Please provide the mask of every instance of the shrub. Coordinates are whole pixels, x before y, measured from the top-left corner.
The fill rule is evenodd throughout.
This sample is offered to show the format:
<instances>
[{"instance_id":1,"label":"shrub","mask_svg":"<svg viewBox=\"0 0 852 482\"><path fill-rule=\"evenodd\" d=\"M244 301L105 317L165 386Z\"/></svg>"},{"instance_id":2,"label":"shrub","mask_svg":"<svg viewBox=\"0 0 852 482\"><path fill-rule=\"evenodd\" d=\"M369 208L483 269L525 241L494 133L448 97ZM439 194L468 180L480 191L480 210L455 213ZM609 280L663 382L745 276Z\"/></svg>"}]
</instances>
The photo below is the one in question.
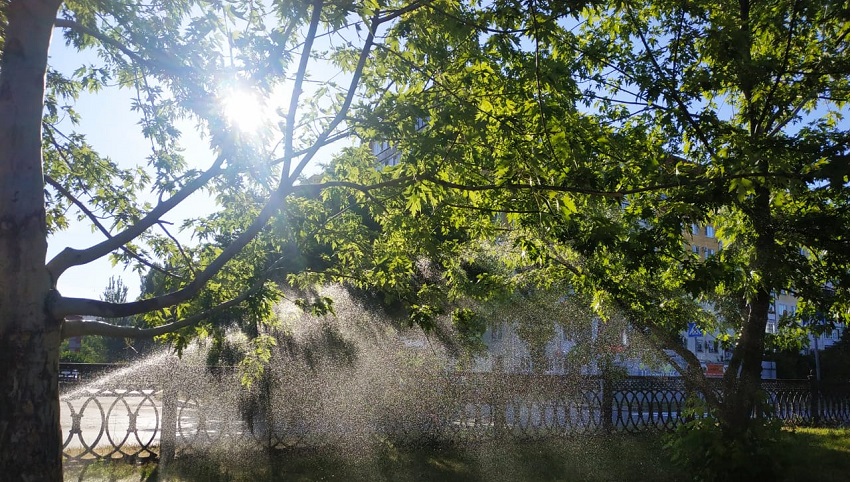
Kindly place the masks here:
<instances>
[{"instance_id":1,"label":"shrub","mask_svg":"<svg viewBox=\"0 0 852 482\"><path fill-rule=\"evenodd\" d=\"M706 482L715 481L729 481L778 480L782 478L784 461L781 424L778 420L767 417L753 419L746 430L733 433L724 429L723 425L701 399L693 398L688 402L685 414L688 421L679 426L675 432L667 437L665 446L669 451L673 463L692 475L693 480Z\"/></svg>"}]
</instances>

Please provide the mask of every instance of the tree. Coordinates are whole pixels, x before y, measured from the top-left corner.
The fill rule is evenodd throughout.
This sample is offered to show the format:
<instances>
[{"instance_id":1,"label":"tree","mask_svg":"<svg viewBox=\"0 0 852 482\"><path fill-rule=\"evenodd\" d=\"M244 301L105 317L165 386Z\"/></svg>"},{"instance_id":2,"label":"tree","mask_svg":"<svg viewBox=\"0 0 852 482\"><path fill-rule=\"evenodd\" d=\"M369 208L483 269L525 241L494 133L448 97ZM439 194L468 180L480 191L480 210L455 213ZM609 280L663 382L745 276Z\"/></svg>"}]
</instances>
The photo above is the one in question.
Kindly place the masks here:
<instances>
[{"instance_id":1,"label":"tree","mask_svg":"<svg viewBox=\"0 0 852 482\"><path fill-rule=\"evenodd\" d=\"M362 113L362 135L388 138L401 150L401 162L386 175L390 179L417 179L419 183L407 186L405 210L441 209L457 225L475 226L491 221L494 227L479 230L485 239L510 230L515 252L507 261L523 284L534 278L544 285L566 282L590 298L593 309L604 319L618 313L661 348L670 349L688 361L682 373L703 392L728 441L747 439L757 404L766 325L773 294L787 289L797 296L805 312L830 313L830 318L848 324L849 216L849 22L846 2L737 2L595 2L586 6L569 2L497 2L481 8L439 1L398 23L399 43L381 48L382 62L365 76L365 85L393 90L380 104ZM707 332L732 333L733 353L720 396L704 379L697 359L683 347L679 334L691 320ZM685 235L693 224L714 226L721 243L719 252L704 259L685 250ZM406 126L413 116L427 125L420 130Z\"/></svg>"},{"instance_id":2,"label":"tree","mask_svg":"<svg viewBox=\"0 0 852 482\"><path fill-rule=\"evenodd\" d=\"M0 4L0 300L0 430L0 473L17 480L61 480L61 439L59 423L58 364L61 339L73 336L149 337L170 334L181 344L193 327L203 333L216 323L239 317L263 324L280 292L267 281L272 274L282 277L299 266L290 262L300 243L316 233L295 231L284 216L298 197L323 189L300 178L320 149L347 134L346 112L360 91L360 73L380 40L375 34L423 5L416 1L385 9L372 2L207 1L197 0L139 3L121 1L3 0ZM126 168L127 162L102 157L78 130L74 101L80 93L118 87L131 93L140 128L152 147L146 166ZM159 273L164 291L134 301L75 299L57 292L56 282L68 269L107 256L120 263ZM281 110L279 129L270 121L266 135L281 142L278 151L232 125L222 107L229 90L248 90L247 98L272 96L282 86L289 88L288 104ZM197 243L180 243L164 216L192 195L206 194L220 207L214 214L187 222ZM67 248L46 261L47 237L76 221L90 223L105 239L86 249ZM82 64L73 74L56 71L47 58L51 39L57 28L71 49L95 51L99 65ZM187 158L181 148L180 121L194 121L214 152L208 161ZM309 98L305 94L309 80L308 66L333 65L350 73L343 87L328 81ZM86 315L108 320L144 314L149 327L121 326L104 321L65 321L68 315ZM321 40L336 32L346 39L342 48Z\"/></svg>"},{"instance_id":3,"label":"tree","mask_svg":"<svg viewBox=\"0 0 852 482\"><path fill-rule=\"evenodd\" d=\"M70 344L70 340L63 340L60 353L60 362L85 363L103 363L107 362L107 351L106 340L102 337L96 337L87 337L82 339L79 346L73 350Z\"/></svg>"}]
</instances>

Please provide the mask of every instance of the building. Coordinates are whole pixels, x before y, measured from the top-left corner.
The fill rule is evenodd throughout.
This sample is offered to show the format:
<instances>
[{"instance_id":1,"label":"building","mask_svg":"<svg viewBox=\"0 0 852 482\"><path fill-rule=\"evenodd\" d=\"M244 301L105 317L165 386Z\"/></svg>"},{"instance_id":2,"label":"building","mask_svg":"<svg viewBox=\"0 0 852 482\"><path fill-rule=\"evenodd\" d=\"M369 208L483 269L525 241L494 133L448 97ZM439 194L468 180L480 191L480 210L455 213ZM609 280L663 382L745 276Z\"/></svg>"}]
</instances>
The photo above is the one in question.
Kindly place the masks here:
<instances>
[{"instance_id":1,"label":"building","mask_svg":"<svg viewBox=\"0 0 852 482\"><path fill-rule=\"evenodd\" d=\"M631 334L629 326L617 327L615 336L601 344L599 339L602 335L600 321L593 319L589 325L589 333L579 337L571 335L554 319L551 339L544 345L543 350L546 360L543 373L564 375L570 373L589 374L601 373L600 358L576 356L570 356L576 349L581 349L583 343L596 345L596 349L613 354L610 358L629 376L679 376L672 364L684 364L683 359L669 351L669 360L648 361L650 349L643 351ZM497 370L515 373L531 373L536 371L528 344L521 339L514 324L509 320L488 328L483 338L488 348L487 354L476 359L472 369L479 371L490 371ZM684 330L681 334L684 346L696 356L709 377L722 377L733 354L719 342L719 333L704 333L691 324L685 322ZM693 224L684 236L686 248L704 260L718 254L724 245L717 239L714 226ZM766 327L767 333L777 333L780 322L784 316L794 317L797 312L797 299L790 291L782 290L774 296ZM843 328L835 327L822 334L811 336L810 346L802 351L806 353L824 349L839 341ZM763 361L763 379L776 379L775 362Z\"/></svg>"}]
</instances>

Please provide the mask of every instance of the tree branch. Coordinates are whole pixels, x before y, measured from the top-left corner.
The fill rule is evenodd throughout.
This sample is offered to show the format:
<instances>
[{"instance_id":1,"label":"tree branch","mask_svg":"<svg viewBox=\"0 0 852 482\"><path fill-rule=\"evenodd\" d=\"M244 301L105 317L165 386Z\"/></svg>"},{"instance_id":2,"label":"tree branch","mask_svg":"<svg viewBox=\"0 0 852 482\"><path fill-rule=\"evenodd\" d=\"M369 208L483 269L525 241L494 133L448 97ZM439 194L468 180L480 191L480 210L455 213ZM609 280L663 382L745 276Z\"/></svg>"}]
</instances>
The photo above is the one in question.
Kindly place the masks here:
<instances>
[{"instance_id":1,"label":"tree branch","mask_svg":"<svg viewBox=\"0 0 852 482\"><path fill-rule=\"evenodd\" d=\"M359 191L367 195L371 191L387 187L402 187L412 183L415 179L408 177L402 177L367 185L359 184L354 182L346 181L332 181L310 184L301 184L294 187L294 192L305 191L314 194L324 189L332 187L343 187Z\"/></svg>"},{"instance_id":2,"label":"tree branch","mask_svg":"<svg viewBox=\"0 0 852 482\"><path fill-rule=\"evenodd\" d=\"M166 236L172 240L179 252L181 256L187 264L187 266L194 275L197 271L192 260L186 253L181 244L170 232L165 226L165 222L161 221L157 223L160 228L166 235Z\"/></svg>"},{"instance_id":3,"label":"tree branch","mask_svg":"<svg viewBox=\"0 0 852 482\"><path fill-rule=\"evenodd\" d=\"M440 179L430 174L426 174L420 179L445 187L462 191L471 191L475 192L479 191L500 190L525 191L543 191L566 192L581 194L596 195L606 197L619 198L624 197L625 191L601 191L592 189L569 186L545 185L516 183L494 184L470 186Z\"/></svg>"},{"instance_id":4,"label":"tree branch","mask_svg":"<svg viewBox=\"0 0 852 482\"><path fill-rule=\"evenodd\" d=\"M265 281L261 281L231 300L222 303L210 309L178 321L151 328L144 328L119 326L101 321L88 321L68 320L64 321L62 329L62 338L77 336L97 335L102 336L125 338L149 338L173 332L182 328L194 325L213 315L240 304L251 296L259 292Z\"/></svg>"},{"instance_id":5,"label":"tree branch","mask_svg":"<svg viewBox=\"0 0 852 482\"><path fill-rule=\"evenodd\" d=\"M86 206L69 191L49 175L44 174L45 182L51 186L68 199L83 212L103 235L108 239L112 237L111 233L106 229L94 213L89 210ZM145 266L159 272L171 277L180 278L180 276L168 271L145 259L133 250L124 245L119 248Z\"/></svg>"},{"instance_id":6,"label":"tree branch","mask_svg":"<svg viewBox=\"0 0 852 482\"><path fill-rule=\"evenodd\" d=\"M758 172L756 173L744 173L727 175L716 178L685 178L676 182L646 186L637 188L614 191L607 191L571 186L514 183L479 185L472 186L439 179L433 175L424 175L419 178L415 176L410 179L414 181L419 180L429 181L442 186L463 191L513 190L518 191L543 191L564 192L614 198L620 198L625 196L669 189L724 182L737 179L768 178L777 178L802 179L802 176L796 173L780 172Z\"/></svg>"},{"instance_id":7,"label":"tree branch","mask_svg":"<svg viewBox=\"0 0 852 482\"><path fill-rule=\"evenodd\" d=\"M282 171L280 184L283 185L284 182L290 178L290 170L293 157L293 140L295 128L295 119L299 101L301 94L311 50L315 39L322 9L323 0L314 0L311 19L310 23L304 44L293 88L291 94L290 103L286 117L285 124L284 149L284 164Z\"/></svg>"},{"instance_id":8,"label":"tree branch","mask_svg":"<svg viewBox=\"0 0 852 482\"><path fill-rule=\"evenodd\" d=\"M381 24L390 21L412 11L416 10L424 6L429 6L431 7L434 0L417 0L406 6L395 10L389 11L385 16L378 15L374 18Z\"/></svg>"},{"instance_id":9,"label":"tree branch","mask_svg":"<svg viewBox=\"0 0 852 482\"><path fill-rule=\"evenodd\" d=\"M758 130L763 122L767 117L771 111L771 106L774 100L775 94L781 82L781 80L788 66L794 31L796 27L796 16L799 4L799 0L794 0L792 8L783 58L779 67L776 77L770 90L766 97L764 106L757 118ZM770 126L763 126L764 130Z\"/></svg>"},{"instance_id":10,"label":"tree branch","mask_svg":"<svg viewBox=\"0 0 852 482\"><path fill-rule=\"evenodd\" d=\"M100 243L86 249L81 249L66 248L47 263L47 268L55 282L68 268L89 263L104 256L130 242L158 222L160 218L204 185L214 177L223 172L221 166L225 159L224 154L220 154L212 167L188 183L172 197L158 204L154 209L132 226L110 238Z\"/></svg>"},{"instance_id":11,"label":"tree branch","mask_svg":"<svg viewBox=\"0 0 852 482\"><path fill-rule=\"evenodd\" d=\"M536 16L537 11L535 0L529 0L529 4L534 42L534 75L536 84L537 98L542 133L547 149L550 153L552 159L558 159L552 144L548 124L548 118L544 103L545 103L541 77L541 72L540 63L541 59L540 50L540 42L538 28L538 22Z\"/></svg>"},{"instance_id":12,"label":"tree branch","mask_svg":"<svg viewBox=\"0 0 852 482\"><path fill-rule=\"evenodd\" d=\"M769 137L776 135L790 122L794 120L799 113L811 99L808 95L801 95L801 100L786 117L781 118L782 113L780 108L775 113L771 113L765 123L766 130L773 125L776 121L778 122L767 135ZM816 73L819 75L833 75L830 73L826 73L815 71L822 64L824 59L830 58L830 56L823 56L815 63L810 71L796 72L797 74L806 75ZM845 33L841 33L832 43L830 48L825 50L826 52L833 51L839 45L848 40L848 28ZM808 90L815 88L808 82L797 82ZM848 75L848 73L837 73L836 75ZM813 97L819 97L819 93L815 92ZM848 103L848 98L841 100Z\"/></svg>"},{"instance_id":13,"label":"tree branch","mask_svg":"<svg viewBox=\"0 0 852 482\"><path fill-rule=\"evenodd\" d=\"M294 192L303 190L314 194L325 188L334 187L343 187L353 189L369 195L370 191L388 187L403 187L419 181L426 181L455 190L475 192L511 190L515 191L558 192L565 192L595 196L615 198L621 198L625 196L675 188L680 188L718 182L726 182L737 179L764 178L785 178L802 179L797 173L742 173L724 176L719 178L701 179L686 179L682 181L617 191L603 191L570 186L523 184L517 183L469 185L443 180L429 174L408 176L372 184L364 185L347 181L334 181L312 184L302 184L294 187Z\"/></svg>"},{"instance_id":14,"label":"tree branch","mask_svg":"<svg viewBox=\"0 0 852 482\"><path fill-rule=\"evenodd\" d=\"M377 16L372 19L367 38L361 51L360 56L351 80L347 94L336 116L320 135L314 144L303 157L291 175L286 170L282 174L282 181L288 178L293 184L316 153L339 123L343 121L354 97L355 92L360 81L363 70L370 52L374 43L375 33L380 23ZM289 170L290 162L290 158L286 157L288 152L285 144L285 164Z\"/></svg>"},{"instance_id":15,"label":"tree branch","mask_svg":"<svg viewBox=\"0 0 852 482\"><path fill-rule=\"evenodd\" d=\"M664 350L669 349L678 355L687 363L687 367L683 367L676 363L672 363L673 368L682 376L697 387L704 394L709 405L715 409L721 409L721 401L703 373L699 360L696 355L683 346L679 339L673 336L661 327L655 324L653 320L637 322L628 306L616 293L606 290L626 318L631 319L630 324L649 331L651 336L657 339L659 343L650 343L653 347L666 357L671 359L670 355ZM576 276L581 276L580 269L557 254L552 252L545 255L549 258Z\"/></svg>"},{"instance_id":16,"label":"tree branch","mask_svg":"<svg viewBox=\"0 0 852 482\"><path fill-rule=\"evenodd\" d=\"M509 128L522 134L517 127L507 119L502 119L496 116L491 112L485 111L478 105L461 96L456 90L451 88L438 79L433 73L418 65L398 52L387 48L381 45L376 47L395 57L410 68L418 72L427 77L428 81L458 102L473 108L482 115L494 121L498 124Z\"/></svg>"},{"instance_id":17,"label":"tree branch","mask_svg":"<svg viewBox=\"0 0 852 482\"><path fill-rule=\"evenodd\" d=\"M662 68L659 64L647 41L641 28L632 13L628 13L636 28L636 31L653 66L669 94L670 99L674 101L681 112L682 116L693 129L710 155L714 156L715 150L701 127L694 119L688 107L677 93L677 89L669 82Z\"/></svg>"},{"instance_id":18,"label":"tree branch","mask_svg":"<svg viewBox=\"0 0 852 482\"><path fill-rule=\"evenodd\" d=\"M133 60L141 65L149 67L156 67L167 70L166 66L160 65L155 61L144 58L138 53L130 49L120 42L94 29L88 27L70 19L57 18L53 24L57 27L70 29L94 38L102 43L113 47L117 49Z\"/></svg>"}]
</instances>

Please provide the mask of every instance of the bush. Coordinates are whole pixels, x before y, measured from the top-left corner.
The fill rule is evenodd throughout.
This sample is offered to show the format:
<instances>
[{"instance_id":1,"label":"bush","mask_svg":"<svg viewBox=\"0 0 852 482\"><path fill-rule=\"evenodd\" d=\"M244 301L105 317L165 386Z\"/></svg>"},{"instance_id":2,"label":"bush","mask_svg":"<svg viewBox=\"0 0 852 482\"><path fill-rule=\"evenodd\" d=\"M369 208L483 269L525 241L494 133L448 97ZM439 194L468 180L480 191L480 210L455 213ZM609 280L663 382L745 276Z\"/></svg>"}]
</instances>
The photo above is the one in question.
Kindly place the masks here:
<instances>
[{"instance_id":1,"label":"bush","mask_svg":"<svg viewBox=\"0 0 852 482\"><path fill-rule=\"evenodd\" d=\"M692 399L687 404L686 416L689 420L678 427L674 433L668 436L665 445L668 450L673 463L692 475L693 480L706 482L720 481L778 480L782 478L785 457L783 451L781 422L767 417L753 420L747 430L734 434L728 433L702 400Z\"/></svg>"}]
</instances>

